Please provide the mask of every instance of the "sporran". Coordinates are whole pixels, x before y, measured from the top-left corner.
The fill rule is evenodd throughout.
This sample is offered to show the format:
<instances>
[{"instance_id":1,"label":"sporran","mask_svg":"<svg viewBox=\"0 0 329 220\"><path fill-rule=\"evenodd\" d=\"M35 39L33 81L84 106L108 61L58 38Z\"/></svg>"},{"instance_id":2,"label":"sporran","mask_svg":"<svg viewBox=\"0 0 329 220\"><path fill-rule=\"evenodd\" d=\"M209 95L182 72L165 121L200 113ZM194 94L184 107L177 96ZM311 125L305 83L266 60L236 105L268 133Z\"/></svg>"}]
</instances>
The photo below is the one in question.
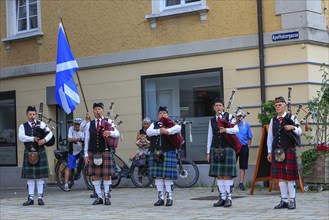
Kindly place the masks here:
<instances>
[{"instance_id":1,"label":"sporran","mask_svg":"<svg viewBox=\"0 0 329 220\"><path fill-rule=\"evenodd\" d=\"M98 166L102 165L103 161L102 154L94 154L93 156L93 160L94 164Z\"/></svg>"},{"instance_id":2,"label":"sporran","mask_svg":"<svg viewBox=\"0 0 329 220\"><path fill-rule=\"evenodd\" d=\"M279 148L275 149L274 153L274 157L277 162L283 162L285 159L285 153L283 149L282 148Z\"/></svg>"},{"instance_id":3,"label":"sporran","mask_svg":"<svg viewBox=\"0 0 329 220\"><path fill-rule=\"evenodd\" d=\"M28 160L29 164L34 165L38 163L39 161L39 153L36 151L32 151L34 152L28 152Z\"/></svg>"},{"instance_id":4,"label":"sporran","mask_svg":"<svg viewBox=\"0 0 329 220\"><path fill-rule=\"evenodd\" d=\"M163 162L164 161L164 157L163 152L162 150L155 149L154 154L154 160L157 162Z\"/></svg>"},{"instance_id":5,"label":"sporran","mask_svg":"<svg viewBox=\"0 0 329 220\"><path fill-rule=\"evenodd\" d=\"M225 149L223 148L216 148L214 151L214 155L215 161L219 162L223 162L225 159Z\"/></svg>"}]
</instances>

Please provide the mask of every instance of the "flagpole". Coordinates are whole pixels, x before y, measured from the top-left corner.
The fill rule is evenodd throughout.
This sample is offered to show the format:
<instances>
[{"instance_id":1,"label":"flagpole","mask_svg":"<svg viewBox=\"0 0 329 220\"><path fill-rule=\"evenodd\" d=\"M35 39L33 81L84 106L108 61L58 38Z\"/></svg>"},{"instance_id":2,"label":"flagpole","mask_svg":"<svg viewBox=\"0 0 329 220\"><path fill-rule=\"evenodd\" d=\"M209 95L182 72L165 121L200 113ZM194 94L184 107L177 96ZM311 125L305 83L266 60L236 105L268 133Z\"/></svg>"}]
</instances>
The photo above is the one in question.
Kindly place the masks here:
<instances>
[{"instance_id":1,"label":"flagpole","mask_svg":"<svg viewBox=\"0 0 329 220\"><path fill-rule=\"evenodd\" d=\"M89 112L88 108L84 94L83 89L81 84L79 74L77 69L76 73L78 81L79 86L81 91L82 96L85 106L87 112ZM63 21L61 15L60 16L60 21L62 24L63 28L66 38L67 41L69 45L70 45L68 37L66 33Z\"/></svg>"}]
</instances>

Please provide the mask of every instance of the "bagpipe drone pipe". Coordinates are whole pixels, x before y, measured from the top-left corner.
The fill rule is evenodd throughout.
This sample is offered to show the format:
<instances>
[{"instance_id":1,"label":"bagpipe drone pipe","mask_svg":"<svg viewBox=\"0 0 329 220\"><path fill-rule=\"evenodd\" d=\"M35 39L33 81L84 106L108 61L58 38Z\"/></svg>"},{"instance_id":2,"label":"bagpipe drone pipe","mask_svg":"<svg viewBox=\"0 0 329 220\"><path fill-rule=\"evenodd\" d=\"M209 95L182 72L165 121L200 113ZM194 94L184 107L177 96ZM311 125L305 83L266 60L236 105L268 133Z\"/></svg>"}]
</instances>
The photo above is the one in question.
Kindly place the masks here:
<instances>
[{"instance_id":1,"label":"bagpipe drone pipe","mask_svg":"<svg viewBox=\"0 0 329 220\"><path fill-rule=\"evenodd\" d=\"M38 137L39 140L43 139L58 126L62 124L63 122L61 121L58 123L50 118L45 117L43 114L43 103L41 102L39 106L39 109L38 118L36 122L36 135L34 136ZM53 146L55 143L55 137L53 134L51 138L47 143L46 141L45 146L48 146L46 147ZM43 118L47 119L47 123L45 123L45 127L43 128L41 128L41 123ZM53 122L57 124L49 130L47 130L48 126L51 123L49 122Z\"/></svg>"},{"instance_id":2,"label":"bagpipe drone pipe","mask_svg":"<svg viewBox=\"0 0 329 220\"><path fill-rule=\"evenodd\" d=\"M219 119L218 122L218 126L220 130L220 127L229 128L233 128L235 125L235 123L231 123L231 122L229 119L229 114L228 112L233 101L234 93L235 95L235 90L233 90L229 101L225 112L224 113L222 119ZM220 136L223 136L227 141L234 149L236 153L239 153L243 145L239 139L236 134L233 134L221 133Z\"/></svg>"}]
</instances>

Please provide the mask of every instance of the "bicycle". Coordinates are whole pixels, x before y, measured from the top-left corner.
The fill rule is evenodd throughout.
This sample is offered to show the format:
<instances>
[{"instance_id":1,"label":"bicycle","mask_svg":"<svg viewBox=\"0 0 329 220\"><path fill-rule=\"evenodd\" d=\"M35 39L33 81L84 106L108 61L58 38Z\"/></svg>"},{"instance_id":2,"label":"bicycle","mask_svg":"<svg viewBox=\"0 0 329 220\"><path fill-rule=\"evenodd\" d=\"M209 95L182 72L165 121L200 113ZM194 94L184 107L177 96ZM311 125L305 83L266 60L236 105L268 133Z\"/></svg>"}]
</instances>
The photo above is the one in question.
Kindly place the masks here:
<instances>
[{"instance_id":1,"label":"bicycle","mask_svg":"<svg viewBox=\"0 0 329 220\"><path fill-rule=\"evenodd\" d=\"M181 188L186 188L191 187L196 184L199 178L199 170L197 166L194 161L188 158L184 157L181 156L181 151L180 149L176 151L177 157L177 163L178 179L174 180L174 185Z\"/></svg>"},{"instance_id":2,"label":"bicycle","mask_svg":"<svg viewBox=\"0 0 329 220\"><path fill-rule=\"evenodd\" d=\"M135 166L133 163L131 166L126 162L118 155L114 152L114 157L116 165L116 168L115 175L112 179L112 186L113 188L119 185L122 177L129 178L130 178L133 184L137 187L146 187L151 185L153 181L153 179L148 177L148 157L146 157L146 162L144 166Z\"/></svg>"},{"instance_id":3,"label":"bicycle","mask_svg":"<svg viewBox=\"0 0 329 220\"><path fill-rule=\"evenodd\" d=\"M70 189L74 185L74 181L79 180L82 175L85 185L86 185L88 189L92 190L93 186L91 180L87 174L87 170L83 156L83 151L81 151L80 154L79 159L77 159L77 167L74 169L72 169L70 175L68 184ZM55 156L58 161L56 164L55 169L56 178L57 184L63 191L65 191L65 187L64 189L65 183L65 172L67 168L68 152L67 150L55 150L54 153Z\"/></svg>"},{"instance_id":4,"label":"bicycle","mask_svg":"<svg viewBox=\"0 0 329 220\"><path fill-rule=\"evenodd\" d=\"M148 176L148 157L146 158L146 162L145 166L138 167L132 164L131 166L121 158L118 154L114 153L114 157L116 165L115 173L114 177L111 178L112 182L111 187L113 188L117 187L120 183L122 178L130 178L133 184L137 187L143 187L154 186L154 178ZM193 160L186 158L181 156L180 150L177 150L177 163L178 179L174 180L174 184L178 187L182 188L186 188L191 187L196 184L199 178L199 170L197 166ZM89 182L91 182L91 177L89 177Z\"/></svg>"}]
</instances>

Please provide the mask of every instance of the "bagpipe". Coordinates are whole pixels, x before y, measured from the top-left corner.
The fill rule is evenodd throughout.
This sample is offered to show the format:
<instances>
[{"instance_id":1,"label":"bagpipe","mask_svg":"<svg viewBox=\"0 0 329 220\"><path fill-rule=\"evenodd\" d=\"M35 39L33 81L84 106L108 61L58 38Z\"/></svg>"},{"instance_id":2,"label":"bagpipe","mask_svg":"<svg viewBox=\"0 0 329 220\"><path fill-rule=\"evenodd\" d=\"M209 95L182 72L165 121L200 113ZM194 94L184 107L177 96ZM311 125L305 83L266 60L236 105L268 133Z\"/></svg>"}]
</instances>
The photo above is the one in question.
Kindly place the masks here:
<instances>
[{"instance_id":1,"label":"bagpipe","mask_svg":"<svg viewBox=\"0 0 329 220\"><path fill-rule=\"evenodd\" d=\"M101 130L101 134L103 137L103 132L106 131L113 131L122 123L121 119L120 121L116 123L116 119L117 120L119 116L117 113L114 117L113 114L113 108L114 102L111 102L111 104L108 111L106 116L109 118L105 119L101 120L101 124L100 128ZM114 138L111 136L107 136L109 137L104 137L106 144L114 150L118 147L119 138ZM109 119L113 122L111 124L108 120ZM120 138L121 136L122 135L120 131Z\"/></svg>"},{"instance_id":2,"label":"bagpipe","mask_svg":"<svg viewBox=\"0 0 329 220\"><path fill-rule=\"evenodd\" d=\"M225 112L224 113L222 118L220 119L218 119L218 127L220 130L220 127L229 128L233 128L235 125L235 123L232 123L229 118L229 110L234 98L235 90L233 90L230 98ZM222 133L218 136L220 137L223 136L227 141L234 149L236 153L239 153L243 145L239 139L236 134L232 134ZM242 107L238 107L239 109ZM237 109L236 113L238 111ZM244 117L246 117L245 115Z\"/></svg>"},{"instance_id":3,"label":"bagpipe","mask_svg":"<svg viewBox=\"0 0 329 220\"><path fill-rule=\"evenodd\" d=\"M166 136L171 143L175 148L179 149L181 145L185 143L185 141L183 137L182 137L180 133L176 133L178 134L170 135L166 135ZM159 119L159 124L160 122L161 127L168 128L170 128L176 125L172 120L168 118L163 117Z\"/></svg>"},{"instance_id":4,"label":"bagpipe","mask_svg":"<svg viewBox=\"0 0 329 220\"><path fill-rule=\"evenodd\" d=\"M38 118L36 122L35 131L35 136L38 137L39 140L43 139L51 132L57 127L63 123L62 121L58 122L58 123L52 119L50 118L45 117L43 114L43 103L41 102L39 106ZM55 143L55 136L53 135L51 139L47 142L44 144L47 146L53 146ZM47 123L45 123L45 127L43 128L41 128L41 123L43 119L47 119ZM48 126L51 123L49 122L53 122L57 124L51 128L50 127L50 131L47 130Z\"/></svg>"},{"instance_id":5,"label":"bagpipe","mask_svg":"<svg viewBox=\"0 0 329 220\"><path fill-rule=\"evenodd\" d=\"M304 121L306 122L305 129L306 130L308 130L307 123L307 118L312 114L311 112L307 112L306 114L300 122L301 123L296 123L297 116L299 115L301 109L306 112L302 107L302 106L300 103L296 111L295 115L292 115L291 104L291 93L292 89L290 86L288 89L288 97L287 108L288 112L284 118L282 118L282 122L283 124L282 128L286 125L292 125L296 127L299 127ZM295 145L301 147L301 141L300 136L296 134L291 130L288 131L284 129L285 132L293 142Z\"/></svg>"}]
</instances>

